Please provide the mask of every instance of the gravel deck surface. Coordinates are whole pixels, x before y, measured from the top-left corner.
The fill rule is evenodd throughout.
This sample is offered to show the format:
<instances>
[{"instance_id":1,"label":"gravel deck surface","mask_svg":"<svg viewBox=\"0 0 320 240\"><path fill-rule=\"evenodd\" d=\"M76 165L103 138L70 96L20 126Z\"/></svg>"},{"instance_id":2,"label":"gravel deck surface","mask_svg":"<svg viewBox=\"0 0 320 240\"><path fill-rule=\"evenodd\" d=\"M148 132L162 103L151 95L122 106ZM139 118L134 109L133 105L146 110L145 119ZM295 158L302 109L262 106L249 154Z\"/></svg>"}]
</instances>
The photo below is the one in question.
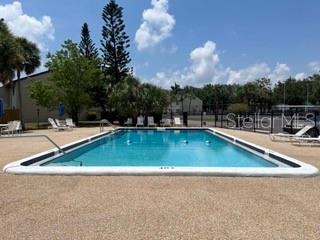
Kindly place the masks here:
<instances>
[{"instance_id":1,"label":"gravel deck surface","mask_svg":"<svg viewBox=\"0 0 320 240\"><path fill-rule=\"evenodd\" d=\"M97 177L23 176L5 175L0 172L0 239L165 239L320 239L320 177L306 178L244 178L210 177ZM320 168L320 148L307 148L293 146L287 143L272 143L267 135L228 130L221 130L225 132L304 161ZM0 139L0 168L8 163L53 147L44 139ZM84 128L68 132L56 132L45 130L36 132L47 134L60 144L65 144L98 133L98 128Z\"/></svg>"}]
</instances>

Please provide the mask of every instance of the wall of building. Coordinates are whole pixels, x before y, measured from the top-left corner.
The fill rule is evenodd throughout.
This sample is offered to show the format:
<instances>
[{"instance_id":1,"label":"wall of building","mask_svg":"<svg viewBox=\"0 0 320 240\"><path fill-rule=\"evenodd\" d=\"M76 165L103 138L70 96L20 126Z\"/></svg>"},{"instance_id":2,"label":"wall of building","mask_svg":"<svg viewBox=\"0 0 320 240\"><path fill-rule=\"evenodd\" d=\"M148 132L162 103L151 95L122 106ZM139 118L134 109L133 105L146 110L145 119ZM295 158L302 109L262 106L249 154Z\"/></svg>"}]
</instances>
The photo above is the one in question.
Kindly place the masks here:
<instances>
[{"instance_id":1,"label":"wall of building","mask_svg":"<svg viewBox=\"0 0 320 240\"><path fill-rule=\"evenodd\" d=\"M190 98L186 98L183 103L184 105L184 111L188 112L190 114L201 114L202 110L203 102L198 98L192 98L191 102L190 103Z\"/></svg>"},{"instance_id":2,"label":"wall of building","mask_svg":"<svg viewBox=\"0 0 320 240\"><path fill-rule=\"evenodd\" d=\"M21 83L22 107L22 112L25 123L32 122L37 122L37 109L39 109L39 122L47 122L49 117L54 118L59 118L58 105L54 111L49 111L45 108L41 107L37 107L34 101L30 97L28 87L31 83L32 80L37 80L46 82L49 76L48 72L37 74L28 78L23 78L20 83ZM4 98L4 102L6 103L6 108L11 108L18 109L20 108L19 104L18 91L17 83L14 89L11 89L12 93L11 95L10 92L10 88L3 88L5 87L0 88L0 98ZM80 115L80 120L87 120L87 110L83 110L83 111ZM62 118L66 118L70 116L66 113ZM10 102L10 94L12 97L10 104Z\"/></svg>"},{"instance_id":3,"label":"wall of building","mask_svg":"<svg viewBox=\"0 0 320 240\"><path fill-rule=\"evenodd\" d=\"M9 108L10 104L10 98L8 89L3 86L4 87L0 87L0 97L3 101L4 103L4 107L5 109Z\"/></svg>"},{"instance_id":4,"label":"wall of building","mask_svg":"<svg viewBox=\"0 0 320 240\"><path fill-rule=\"evenodd\" d=\"M34 101L30 98L29 93L28 87L33 79L44 81L46 81L47 77L48 77L48 73L44 73L42 74L38 74L33 77L25 79L22 79L20 83L21 85L22 107L22 112L24 121L28 123L29 122L37 122L37 111L38 107L35 105ZM57 111L49 111L43 107L39 107L39 121L42 122L46 122L48 118L48 117L57 118L59 117L58 113L58 109ZM16 108L20 108L19 103L18 92L18 88L16 83L16 95L15 93L16 105L15 103Z\"/></svg>"}]
</instances>

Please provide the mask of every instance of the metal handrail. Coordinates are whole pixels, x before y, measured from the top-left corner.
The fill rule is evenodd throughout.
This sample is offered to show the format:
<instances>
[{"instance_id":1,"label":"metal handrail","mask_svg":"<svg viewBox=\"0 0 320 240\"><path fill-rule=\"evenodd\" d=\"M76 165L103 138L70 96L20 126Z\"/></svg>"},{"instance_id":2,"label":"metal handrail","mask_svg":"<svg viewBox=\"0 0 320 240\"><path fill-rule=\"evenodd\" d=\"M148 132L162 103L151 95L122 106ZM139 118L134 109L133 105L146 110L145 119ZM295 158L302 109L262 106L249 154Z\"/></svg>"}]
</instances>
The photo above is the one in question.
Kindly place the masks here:
<instances>
[{"instance_id":1,"label":"metal handrail","mask_svg":"<svg viewBox=\"0 0 320 240\"><path fill-rule=\"evenodd\" d=\"M55 147L59 149L59 152L65 154L65 151L57 144L49 137L48 136L43 134L44 135L28 135L12 136L0 136L0 139L17 138L34 138L43 137L45 138L52 143Z\"/></svg>"},{"instance_id":2,"label":"metal handrail","mask_svg":"<svg viewBox=\"0 0 320 240\"><path fill-rule=\"evenodd\" d=\"M110 122L106 119L102 119L100 122L100 132L101 134L104 130L104 124L108 124L113 130L114 128L114 127L111 122Z\"/></svg>"}]
</instances>

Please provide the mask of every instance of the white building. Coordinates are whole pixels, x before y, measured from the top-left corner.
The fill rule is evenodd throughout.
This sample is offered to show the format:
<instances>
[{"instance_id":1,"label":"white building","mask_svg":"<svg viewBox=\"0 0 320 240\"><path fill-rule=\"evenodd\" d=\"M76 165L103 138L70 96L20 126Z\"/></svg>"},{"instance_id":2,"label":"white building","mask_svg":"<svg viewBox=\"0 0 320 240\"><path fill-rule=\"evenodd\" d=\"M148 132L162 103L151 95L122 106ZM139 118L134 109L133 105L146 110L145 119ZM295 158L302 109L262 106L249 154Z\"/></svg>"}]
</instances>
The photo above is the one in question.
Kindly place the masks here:
<instances>
[{"instance_id":1,"label":"white building","mask_svg":"<svg viewBox=\"0 0 320 240\"><path fill-rule=\"evenodd\" d=\"M189 115L196 115L201 114L203 105L202 99L201 101L198 97L187 97L182 101L174 101L168 106L167 113L169 114L171 113L180 115L184 112L188 112Z\"/></svg>"}]
</instances>

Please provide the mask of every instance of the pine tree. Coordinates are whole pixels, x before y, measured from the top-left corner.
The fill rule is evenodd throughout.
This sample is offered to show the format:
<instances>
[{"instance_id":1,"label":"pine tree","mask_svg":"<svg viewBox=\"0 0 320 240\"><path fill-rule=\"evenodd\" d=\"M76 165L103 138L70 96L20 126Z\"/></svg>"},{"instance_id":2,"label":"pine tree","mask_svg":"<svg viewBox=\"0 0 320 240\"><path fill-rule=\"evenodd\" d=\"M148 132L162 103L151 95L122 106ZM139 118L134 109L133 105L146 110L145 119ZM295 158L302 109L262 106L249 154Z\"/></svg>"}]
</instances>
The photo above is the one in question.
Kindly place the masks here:
<instances>
[{"instance_id":1,"label":"pine tree","mask_svg":"<svg viewBox=\"0 0 320 240\"><path fill-rule=\"evenodd\" d=\"M119 82L129 73L130 69L128 65L131 61L129 53L126 49L130 47L129 41L130 42L129 38L125 31L125 25L123 19L123 8L118 5L114 0L110 0L108 4L104 7L102 17L105 24L102 30L102 38L101 42L102 46L101 50L103 54L102 65L104 72L106 76L111 76L111 80L110 84L112 86Z\"/></svg>"},{"instance_id":2,"label":"pine tree","mask_svg":"<svg viewBox=\"0 0 320 240\"><path fill-rule=\"evenodd\" d=\"M99 76L99 77L92 80L90 84L89 83L86 90L89 95L91 99L91 103L93 106L97 106L101 107L103 113L107 112L106 111L107 98L106 81ZM89 27L87 23L84 23L81 30L81 41L79 45L79 51L81 55L90 60L95 62L97 67L97 69L101 70L100 66L100 62L98 50L97 49L91 38L90 33Z\"/></svg>"},{"instance_id":3,"label":"pine tree","mask_svg":"<svg viewBox=\"0 0 320 240\"><path fill-rule=\"evenodd\" d=\"M89 28L87 23L84 23L82 27L81 34L81 41L79 45L80 53L84 56L91 59L97 59L99 56L98 51L93 42L91 38Z\"/></svg>"}]
</instances>

